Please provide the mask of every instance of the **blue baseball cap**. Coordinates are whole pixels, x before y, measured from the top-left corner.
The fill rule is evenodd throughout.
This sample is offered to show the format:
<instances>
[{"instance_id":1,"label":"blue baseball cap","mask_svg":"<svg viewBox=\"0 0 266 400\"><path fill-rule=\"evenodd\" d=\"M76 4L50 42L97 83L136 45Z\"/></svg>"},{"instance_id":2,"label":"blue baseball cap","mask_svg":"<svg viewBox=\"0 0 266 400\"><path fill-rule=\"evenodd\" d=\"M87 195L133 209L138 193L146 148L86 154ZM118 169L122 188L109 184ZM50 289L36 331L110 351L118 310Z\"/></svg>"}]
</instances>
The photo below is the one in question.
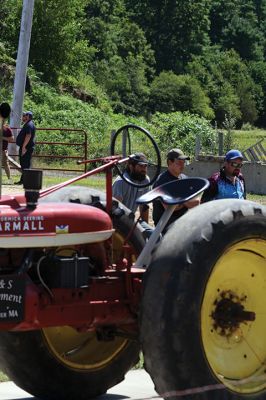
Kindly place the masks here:
<instances>
[{"instance_id":1,"label":"blue baseball cap","mask_svg":"<svg viewBox=\"0 0 266 400\"><path fill-rule=\"evenodd\" d=\"M242 154L239 150L231 149L233 150L228 151L225 156L225 160L227 161L232 160L239 158L243 159L244 158Z\"/></svg>"},{"instance_id":2,"label":"blue baseball cap","mask_svg":"<svg viewBox=\"0 0 266 400\"><path fill-rule=\"evenodd\" d=\"M23 115L28 115L31 119L33 116L33 115L32 111L27 111L23 112Z\"/></svg>"}]
</instances>

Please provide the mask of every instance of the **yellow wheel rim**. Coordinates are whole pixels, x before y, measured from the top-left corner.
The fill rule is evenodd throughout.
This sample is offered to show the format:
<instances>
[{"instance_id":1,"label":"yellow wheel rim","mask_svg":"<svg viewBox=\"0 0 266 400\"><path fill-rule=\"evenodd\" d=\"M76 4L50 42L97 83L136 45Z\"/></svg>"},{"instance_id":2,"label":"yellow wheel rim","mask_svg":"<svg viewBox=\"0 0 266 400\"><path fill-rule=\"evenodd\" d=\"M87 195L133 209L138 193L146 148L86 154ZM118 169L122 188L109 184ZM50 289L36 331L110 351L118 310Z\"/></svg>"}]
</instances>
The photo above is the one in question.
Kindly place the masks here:
<instances>
[{"instance_id":1,"label":"yellow wheel rim","mask_svg":"<svg viewBox=\"0 0 266 400\"><path fill-rule=\"evenodd\" d=\"M245 394L251 394L261 391L266 388L266 245L265 240L257 239L248 239L240 242L228 248L215 264L207 283L201 310L201 329L203 348L210 367L216 377L228 388L238 393Z\"/></svg>"},{"instance_id":2,"label":"yellow wheel rim","mask_svg":"<svg viewBox=\"0 0 266 400\"><path fill-rule=\"evenodd\" d=\"M116 338L111 341L100 341L98 340L95 332L89 332L79 333L73 328L66 326L61 327L46 328L42 331L49 349L58 360L63 364L73 369L88 370L94 370L101 369L108 365L126 346L128 342L127 340L120 338Z\"/></svg>"}]
</instances>

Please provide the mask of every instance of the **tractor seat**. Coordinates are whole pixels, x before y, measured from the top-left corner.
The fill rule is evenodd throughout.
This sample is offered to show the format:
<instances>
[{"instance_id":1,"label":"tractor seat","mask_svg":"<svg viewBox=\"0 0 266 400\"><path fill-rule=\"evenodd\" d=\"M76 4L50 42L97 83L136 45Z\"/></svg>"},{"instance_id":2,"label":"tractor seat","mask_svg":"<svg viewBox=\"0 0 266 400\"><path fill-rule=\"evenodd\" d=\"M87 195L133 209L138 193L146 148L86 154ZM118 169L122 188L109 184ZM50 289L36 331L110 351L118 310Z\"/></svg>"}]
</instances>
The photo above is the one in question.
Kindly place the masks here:
<instances>
[{"instance_id":1,"label":"tractor seat","mask_svg":"<svg viewBox=\"0 0 266 400\"><path fill-rule=\"evenodd\" d=\"M186 178L184 179L177 179L166 183L155 188L143 195L138 198L136 202L139 204L147 204L157 199L168 205L181 204L197 196L206 189L209 185L209 180L202 178Z\"/></svg>"}]
</instances>

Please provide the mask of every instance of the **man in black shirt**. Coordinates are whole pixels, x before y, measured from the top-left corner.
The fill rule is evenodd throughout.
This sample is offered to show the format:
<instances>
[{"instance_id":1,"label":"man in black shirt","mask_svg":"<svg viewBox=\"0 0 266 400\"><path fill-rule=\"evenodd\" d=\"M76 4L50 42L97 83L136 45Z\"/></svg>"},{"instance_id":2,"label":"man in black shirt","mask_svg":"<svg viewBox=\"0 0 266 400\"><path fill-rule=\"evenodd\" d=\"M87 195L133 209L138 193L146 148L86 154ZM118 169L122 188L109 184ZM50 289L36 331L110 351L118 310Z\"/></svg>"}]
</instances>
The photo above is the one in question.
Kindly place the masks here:
<instances>
[{"instance_id":1,"label":"man in black shirt","mask_svg":"<svg viewBox=\"0 0 266 400\"><path fill-rule=\"evenodd\" d=\"M166 183L174 180L188 178L183 173L185 165L185 160L191 159L183 153L182 150L176 148L170 150L167 155L167 170L160 174L153 186L153 188L160 186ZM181 205L177 205L175 210L166 225L165 229L173 222L180 217L186 213L188 209L200 204L200 200L198 197L194 199L190 200ZM164 211L165 207L161 201L157 199L153 203L153 217L154 223L156 226L160 218Z\"/></svg>"},{"instance_id":2,"label":"man in black shirt","mask_svg":"<svg viewBox=\"0 0 266 400\"><path fill-rule=\"evenodd\" d=\"M26 111L28 112L23 112L22 120L24 124L16 139L16 143L19 148L19 157L22 173L20 180L14 184L23 184L23 170L31 167L31 160L35 144L35 126L32 120L33 115L31 111Z\"/></svg>"}]
</instances>

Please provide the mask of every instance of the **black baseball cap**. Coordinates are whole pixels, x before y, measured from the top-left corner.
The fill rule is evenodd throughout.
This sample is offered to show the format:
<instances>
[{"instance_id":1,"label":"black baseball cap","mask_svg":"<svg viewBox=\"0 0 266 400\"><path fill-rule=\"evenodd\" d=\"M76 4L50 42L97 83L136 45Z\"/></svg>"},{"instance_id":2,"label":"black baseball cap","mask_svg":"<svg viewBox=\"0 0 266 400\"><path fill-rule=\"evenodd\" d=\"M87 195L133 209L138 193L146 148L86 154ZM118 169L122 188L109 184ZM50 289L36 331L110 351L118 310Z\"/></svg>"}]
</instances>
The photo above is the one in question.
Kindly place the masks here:
<instances>
[{"instance_id":1,"label":"black baseball cap","mask_svg":"<svg viewBox=\"0 0 266 400\"><path fill-rule=\"evenodd\" d=\"M175 148L173 149L171 149L167 154L167 159L170 160L176 159L183 160L190 160L190 157L185 155L181 149Z\"/></svg>"},{"instance_id":2,"label":"black baseball cap","mask_svg":"<svg viewBox=\"0 0 266 400\"><path fill-rule=\"evenodd\" d=\"M132 164L147 165L148 163L148 161L145 155L143 154L145 153L138 152L136 153L132 155L131 155L129 160Z\"/></svg>"}]
</instances>

